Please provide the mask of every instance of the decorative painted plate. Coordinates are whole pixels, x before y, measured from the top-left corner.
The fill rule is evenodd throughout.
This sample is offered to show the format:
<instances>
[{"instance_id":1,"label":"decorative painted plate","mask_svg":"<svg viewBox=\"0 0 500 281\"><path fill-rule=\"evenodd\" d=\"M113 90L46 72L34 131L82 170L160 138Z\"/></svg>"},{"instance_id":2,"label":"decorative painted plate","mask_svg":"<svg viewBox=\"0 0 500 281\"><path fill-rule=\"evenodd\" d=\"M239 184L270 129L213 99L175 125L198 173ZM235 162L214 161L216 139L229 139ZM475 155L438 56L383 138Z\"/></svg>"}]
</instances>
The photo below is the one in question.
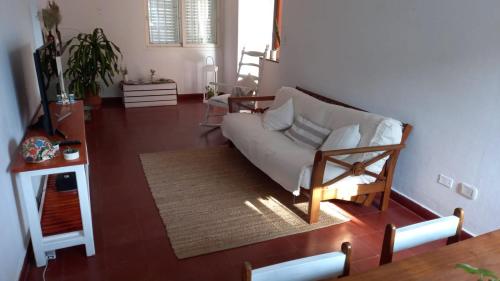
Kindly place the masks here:
<instances>
[{"instance_id":1,"label":"decorative painted plate","mask_svg":"<svg viewBox=\"0 0 500 281\"><path fill-rule=\"evenodd\" d=\"M57 149L50 141L50 140L45 137L39 136L29 137L23 141L21 151L22 155L26 162L33 163L38 163L46 161L52 159L56 156Z\"/></svg>"}]
</instances>

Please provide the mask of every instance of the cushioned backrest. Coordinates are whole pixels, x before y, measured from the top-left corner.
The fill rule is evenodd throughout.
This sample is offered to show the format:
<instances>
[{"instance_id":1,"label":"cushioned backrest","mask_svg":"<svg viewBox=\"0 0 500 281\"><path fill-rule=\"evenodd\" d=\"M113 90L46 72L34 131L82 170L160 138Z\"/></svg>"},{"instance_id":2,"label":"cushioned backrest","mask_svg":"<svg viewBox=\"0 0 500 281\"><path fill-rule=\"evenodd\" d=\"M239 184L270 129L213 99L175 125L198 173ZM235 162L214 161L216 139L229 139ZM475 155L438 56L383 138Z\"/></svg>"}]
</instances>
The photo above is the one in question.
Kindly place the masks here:
<instances>
[{"instance_id":1,"label":"cushioned backrest","mask_svg":"<svg viewBox=\"0 0 500 281\"><path fill-rule=\"evenodd\" d=\"M349 125L360 124L360 129L361 139L358 147L386 145L393 144L400 144L402 136L402 122L382 116L328 103L321 101L298 90L290 87L282 87L276 94L275 100L271 108L278 107L291 98L293 99L295 116L300 115L322 126L333 130ZM347 162L353 162L366 160L374 157L378 153L364 153L366 154L354 155L346 159ZM367 168L372 172L379 173L386 160L382 160Z\"/></svg>"},{"instance_id":2,"label":"cushioned backrest","mask_svg":"<svg viewBox=\"0 0 500 281\"><path fill-rule=\"evenodd\" d=\"M337 277L343 274L346 256L343 252L334 252L305 258L286 262L252 270L252 281L311 281Z\"/></svg>"},{"instance_id":3,"label":"cushioned backrest","mask_svg":"<svg viewBox=\"0 0 500 281\"><path fill-rule=\"evenodd\" d=\"M455 216L450 216L415 224L397 229L396 231L393 251L396 252L434 241L447 238L455 235L459 224L459 218Z\"/></svg>"}]
</instances>

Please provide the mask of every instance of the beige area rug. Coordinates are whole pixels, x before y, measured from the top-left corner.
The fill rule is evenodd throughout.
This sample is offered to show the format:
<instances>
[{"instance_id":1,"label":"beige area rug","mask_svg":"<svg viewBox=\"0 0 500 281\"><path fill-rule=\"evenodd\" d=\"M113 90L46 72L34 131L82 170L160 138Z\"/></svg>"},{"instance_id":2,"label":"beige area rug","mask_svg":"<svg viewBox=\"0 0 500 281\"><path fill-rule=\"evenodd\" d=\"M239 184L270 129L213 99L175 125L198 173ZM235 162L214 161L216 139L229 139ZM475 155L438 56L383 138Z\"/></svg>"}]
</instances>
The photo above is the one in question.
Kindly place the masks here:
<instances>
[{"instance_id":1,"label":"beige area rug","mask_svg":"<svg viewBox=\"0 0 500 281\"><path fill-rule=\"evenodd\" d=\"M153 196L166 228L172 246L178 258L186 258L255 243L289 235L305 232L345 222L349 220L333 203L322 203L320 222L310 226L305 220L307 212L307 200L302 198L293 205L293 195L286 191L249 162L238 150L226 147L215 148L161 152L141 155L142 164Z\"/></svg>"}]
</instances>

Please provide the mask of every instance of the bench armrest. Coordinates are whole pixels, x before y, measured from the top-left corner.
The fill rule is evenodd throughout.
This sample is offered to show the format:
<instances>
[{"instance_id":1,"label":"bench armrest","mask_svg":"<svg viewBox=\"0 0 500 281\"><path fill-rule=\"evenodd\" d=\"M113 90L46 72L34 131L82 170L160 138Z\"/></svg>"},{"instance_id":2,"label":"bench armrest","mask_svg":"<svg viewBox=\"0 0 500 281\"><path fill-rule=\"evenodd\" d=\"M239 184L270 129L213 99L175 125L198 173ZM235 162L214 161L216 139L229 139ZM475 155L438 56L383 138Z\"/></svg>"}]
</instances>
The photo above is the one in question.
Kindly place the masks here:
<instances>
[{"instance_id":1,"label":"bench armrest","mask_svg":"<svg viewBox=\"0 0 500 281\"><path fill-rule=\"evenodd\" d=\"M237 103L253 101L271 101L275 99L275 96L247 96L243 97L229 97L228 100L228 105L229 113L233 113L233 104ZM267 109L260 109L258 108L251 111L256 112L263 112Z\"/></svg>"},{"instance_id":2,"label":"bench armrest","mask_svg":"<svg viewBox=\"0 0 500 281\"><path fill-rule=\"evenodd\" d=\"M406 146L403 144L397 144L393 145L377 146L362 147L347 149L332 150L326 151L319 151L317 152L321 152L322 156L325 157L353 154L357 154L371 152L389 151L396 150L400 150L404 148Z\"/></svg>"},{"instance_id":3,"label":"bench armrest","mask_svg":"<svg viewBox=\"0 0 500 281\"><path fill-rule=\"evenodd\" d=\"M395 145L375 146L325 151L318 151L316 152L314 161L311 181L313 188L320 187L326 187L351 175L358 176L365 174L375 178L378 180L383 180L386 178L382 175L378 175L370 171L366 170L367 167L386 157L391 157L405 147L404 143ZM334 158L334 156L367 153L370 152L382 152L370 159L352 164ZM346 169L346 172L327 182L323 182L323 177L327 162L332 162Z\"/></svg>"}]
</instances>

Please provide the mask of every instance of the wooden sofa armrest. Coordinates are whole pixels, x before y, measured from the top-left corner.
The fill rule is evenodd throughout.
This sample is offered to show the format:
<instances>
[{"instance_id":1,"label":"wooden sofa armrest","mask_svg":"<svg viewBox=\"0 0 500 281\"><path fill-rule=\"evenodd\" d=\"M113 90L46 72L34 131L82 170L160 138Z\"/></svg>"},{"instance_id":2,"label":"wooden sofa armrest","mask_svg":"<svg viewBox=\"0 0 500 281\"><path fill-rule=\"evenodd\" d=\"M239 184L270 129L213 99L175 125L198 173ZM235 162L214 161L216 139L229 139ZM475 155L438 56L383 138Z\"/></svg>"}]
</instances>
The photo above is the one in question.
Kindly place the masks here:
<instances>
[{"instance_id":1,"label":"wooden sofa armrest","mask_svg":"<svg viewBox=\"0 0 500 281\"><path fill-rule=\"evenodd\" d=\"M373 177L379 180L385 180L384 176L376 174L366 169L369 166L386 157L391 156L405 147L405 144L395 144L397 145L376 146L347 149L324 151L318 151L316 152L314 161L311 182L313 188L324 187L328 186L345 178L352 175L357 176L365 174ZM366 153L368 152L382 152L382 153L370 159L360 162L353 163L353 164L334 158L334 156ZM332 162L347 169L345 172L333 179L323 183L324 172L327 162Z\"/></svg>"},{"instance_id":2,"label":"wooden sofa armrest","mask_svg":"<svg viewBox=\"0 0 500 281\"><path fill-rule=\"evenodd\" d=\"M271 101L275 99L275 96L249 96L247 97L229 97L228 100L228 109L229 113L233 113L233 105L234 103L238 103L250 101ZM266 110L264 109L252 109L253 112L263 112Z\"/></svg>"}]
</instances>

